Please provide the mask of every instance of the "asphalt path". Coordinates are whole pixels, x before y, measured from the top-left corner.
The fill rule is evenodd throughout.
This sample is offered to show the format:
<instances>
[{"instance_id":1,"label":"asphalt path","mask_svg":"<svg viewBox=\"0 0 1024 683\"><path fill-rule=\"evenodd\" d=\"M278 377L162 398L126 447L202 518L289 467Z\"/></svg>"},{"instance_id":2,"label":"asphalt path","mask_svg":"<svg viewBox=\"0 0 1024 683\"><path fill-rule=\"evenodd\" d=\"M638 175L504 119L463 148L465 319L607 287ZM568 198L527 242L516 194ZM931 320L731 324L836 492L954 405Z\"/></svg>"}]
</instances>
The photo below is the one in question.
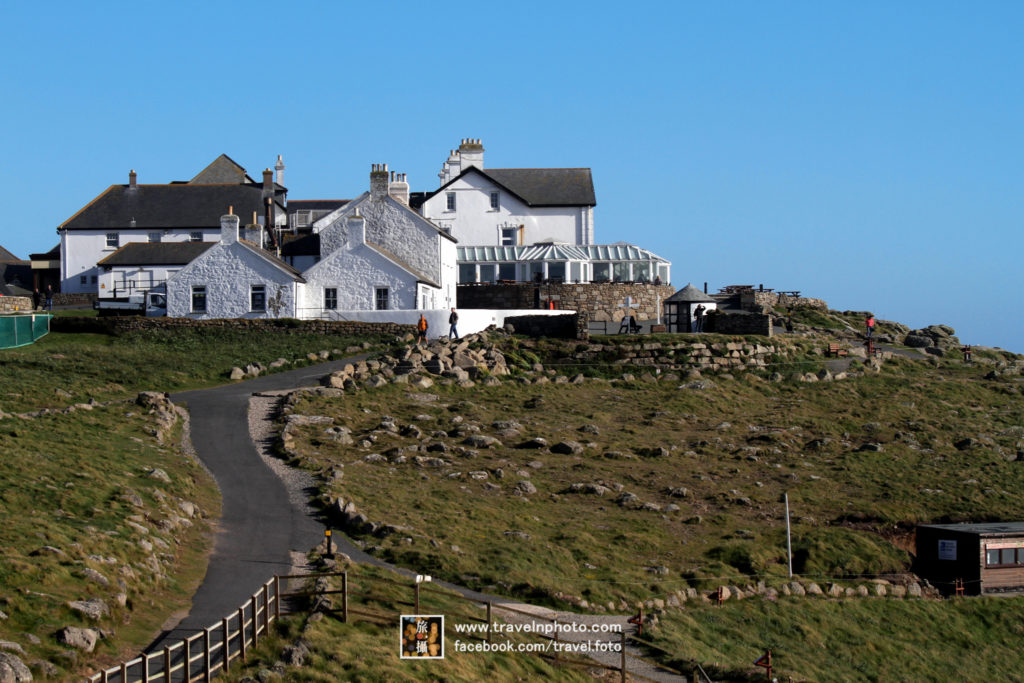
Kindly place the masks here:
<instances>
[{"instance_id":1,"label":"asphalt path","mask_svg":"<svg viewBox=\"0 0 1024 683\"><path fill-rule=\"evenodd\" d=\"M265 582L275 574L289 574L291 569L290 550L306 552L322 540L324 526L290 501L284 484L262 461L250 437L248 415L250 397L255 393L317 385L322 377L366 356L357 356L207 389L171 394L171 401L186 406L190 414L192 443L197 455L216 480L222 496L222 513L217 525L215 545L204 580L194 596L190 613L171 630L163 632L147 650L153 651L192 635L234 613ZM346 544L346 549L362 556L358 550Z\"/></svg>"}]
</instances>

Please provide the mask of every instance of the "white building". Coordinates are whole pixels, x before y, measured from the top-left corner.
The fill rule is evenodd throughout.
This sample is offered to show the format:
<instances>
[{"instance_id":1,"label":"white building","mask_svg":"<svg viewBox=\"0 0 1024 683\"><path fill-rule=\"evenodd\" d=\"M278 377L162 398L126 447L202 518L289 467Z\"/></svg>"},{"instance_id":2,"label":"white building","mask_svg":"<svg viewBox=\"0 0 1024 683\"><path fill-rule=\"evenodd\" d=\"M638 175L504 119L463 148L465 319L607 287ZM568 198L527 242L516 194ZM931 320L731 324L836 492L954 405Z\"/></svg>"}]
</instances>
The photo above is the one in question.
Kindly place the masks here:
<instances>
[{"instance_id":1,"label":"white building","mask_svg":"<svg viewBox=\"0 0 1024 683\"><path fill-rule=\"evenodd\" d=\"M484 147L479 139L463 139L458 150L452 150L440 171L440 189L416 199L422 215L449 232L463 244L478 246L521 246L543 241L556 241L576 245L592 244L594 237L593 209L596 203L590 168L512 169L484 169Z\"/></svg>"},{"instance_id":2,"label":"white building","mask_svg":"<svg viewBox=\"0 0 1024 683\"><path fill-rule=\"evenodd\" d=\"M370 175L370 190L315 222L312 229L320 244L320 261L302 273L308 283L300 317L337 317L339 311L441 309L455 306L457 277L456 239L408 207L408 188L404 175L392 176L385 165L374 165Z\"/></svg>"},{"instance_id":3,"label":"white building","mask_svg":"<svg viewBox=\"0 0 1024 683\"><path fill-rule=\"evenodd\" d=\"M139 184L134 169L129 174L129 183L111 186L57 228L60 238L60 291L67 293L100 293L100 276L104 270L97 263L129 243L215 242L222 232L216 217L232 212L256 224L284 227L287 221L284 204L287 190L274 180L270 169L264 170L261 184L248 176L243 168L226 155L221 155L189 181L166 184ZM267 239L275 239L276 230L267 234Z\"/></svg>"},{"instance_id":4,"label":"white building","mask_svg":"<svg viewBox=\"0 0 1024 683\"><path fill-rule=\"evenodd\" d=\"M97 263L99 273L99 298L111 298L124 297L140 291L147 291L154 286L162 284L201 254L213 246L214 242L171 242L149 243L133 242L125 245Z\"/></svg>"},{"instance_id":5,"label":"white building","mask_svg":"<svg viewBox=\"0 0 1024 683\"><path fill-rule=\"evenodd\" d=\"M225 318L288 318L297 317L298 302L302 299L305 280L300 273L254 243L239 239L239 216L225 214L221 219L221 233L219 241L167 280L168 316L204 319Z\"/></svg>"}]
</instances>

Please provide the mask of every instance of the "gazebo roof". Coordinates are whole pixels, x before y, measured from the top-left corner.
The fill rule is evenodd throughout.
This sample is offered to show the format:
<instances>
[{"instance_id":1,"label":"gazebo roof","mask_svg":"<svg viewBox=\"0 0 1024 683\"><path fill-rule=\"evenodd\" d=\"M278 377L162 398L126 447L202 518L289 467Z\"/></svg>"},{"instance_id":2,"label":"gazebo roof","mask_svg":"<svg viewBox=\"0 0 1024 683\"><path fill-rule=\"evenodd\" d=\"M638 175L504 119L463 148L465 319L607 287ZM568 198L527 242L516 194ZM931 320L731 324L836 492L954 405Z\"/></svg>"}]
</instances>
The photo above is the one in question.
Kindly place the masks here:
<instances>
[{"instance_id":1,"label":"gazebo roof","mask_svg":"<svg viewBox=\"0 0 1024 683\"><path fill-rule=\"evenodd\" d=\"M718 301L694 286L690 282L684 287L671 296L665 299L665 303L710 303Z\"/></svg>"}]
</instances>

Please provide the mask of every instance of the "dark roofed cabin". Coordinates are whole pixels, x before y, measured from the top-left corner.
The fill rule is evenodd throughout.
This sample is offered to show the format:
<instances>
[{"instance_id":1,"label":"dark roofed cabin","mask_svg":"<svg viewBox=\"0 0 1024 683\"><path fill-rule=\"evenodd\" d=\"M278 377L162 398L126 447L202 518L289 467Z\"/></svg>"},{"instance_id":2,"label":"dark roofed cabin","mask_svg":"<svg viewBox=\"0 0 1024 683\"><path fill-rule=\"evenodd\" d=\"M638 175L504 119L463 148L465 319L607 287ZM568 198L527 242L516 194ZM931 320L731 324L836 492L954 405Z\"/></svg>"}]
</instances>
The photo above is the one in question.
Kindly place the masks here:
<instances>
[{"instance_id":1,"label":"dark roofed cabin","mask_svg":"<svg viewBox=\"0 0 1024 683\"><path fill-rule=\"evenodd\" d=\"M1024 522L993 522L987 523L918 525L916 537L916 572L945 593L954 593L957 580L962 580L965 594L1024 593Z\"/></svg>"}]
</instances>

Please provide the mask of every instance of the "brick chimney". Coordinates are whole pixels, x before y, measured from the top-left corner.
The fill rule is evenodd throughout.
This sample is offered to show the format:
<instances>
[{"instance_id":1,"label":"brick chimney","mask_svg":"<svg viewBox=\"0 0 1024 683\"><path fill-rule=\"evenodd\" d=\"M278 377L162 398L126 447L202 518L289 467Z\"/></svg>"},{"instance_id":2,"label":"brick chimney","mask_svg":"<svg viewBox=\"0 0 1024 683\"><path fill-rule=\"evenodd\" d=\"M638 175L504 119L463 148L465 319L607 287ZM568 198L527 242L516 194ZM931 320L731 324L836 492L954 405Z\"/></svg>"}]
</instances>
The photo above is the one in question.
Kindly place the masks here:
<instances>
[{"instance_id":1,"label":"brick chimney","mask_svg":"<svg viewBox=\"0 0 1024 683\"><path fill-rule=\"evenodd\" d=\"M221 216L221 236L220 243L226 245L235 243L238 239L240 221L238 216L231 213Z\"/></svg>"},{"instance_id":2,"label":"brick chimney","mask_svg":"<svg viewBox=\"0 0 1024 683\"><path fill-rule=\"evenodd\" d=\"M135 170L131 169L129 173L129 180L128 189L133 190L137 189L137 175Z\"/></svg>"},{"instance_id":3,"label":"brick chimney","mask_svg":"<svg viewBox=\"0 0 1024 683\"><path fill-rule=\"evenodd\" d=\"M285 169L285 165L283 161L282 155L278 155L276 163L274 167L276 172L276 177L275 182L279 185L284 186L283 178L283 174Z\"/></svg>"},{"instance_id":4,"label":"brick chimney","mask_svg":"<svg viewBox=\"0 0 1024 683\"><path fill-rule=\"evenodd\" d=\"M263 198L272 197L274 193L273 174L272 170L268 168L263 171L263 182L262 186Z\"/></svg>"},{"instance_id":5,"label":"brick chimney","mask_svg":"<svg viewBox=\"0 0 1024 683\"><path fill-rule=\"evenodd\" d=\"M355 213L347 217L346 222L346 229L348 240L348 246L349 250L355 249L365 243L365 219L359 214L357 209Z\"/></svg>"},{"instance_id":6,"label":"brick chimney","mask_svg":"<svg viewBox=\"0 0 1024 683\"><path fill-rule=\"evenodd\" d=\"M388 195L389 183L389 174L387 164L373 164L370 176L370 192L371 200L377 201L381 201Z\"/></svg>"},{"instance_id":7,"label":"brick chimney","mask_svg":"<svg viewBox=\"0 0 1024 683\"><path fill-rule=\"evenodd\" d=\"M409 202L409 185L407 181L407 174L402 173L398 174L394 174L389 185L389 192L392 197L408 206Z\"/></svg>"},{"instance_id":8,"label":"brick chimney","mask_svg":"<svg viewBox=\"0 0 1024 683\"><path fill-rule=\"evenodd\" d=\"M482 170L484 167L484 149L481 139L462 139L459 149L459 155L461 163L460 172L465 172L469 167L474 166Z\"/></svg>"}]
</instances>

